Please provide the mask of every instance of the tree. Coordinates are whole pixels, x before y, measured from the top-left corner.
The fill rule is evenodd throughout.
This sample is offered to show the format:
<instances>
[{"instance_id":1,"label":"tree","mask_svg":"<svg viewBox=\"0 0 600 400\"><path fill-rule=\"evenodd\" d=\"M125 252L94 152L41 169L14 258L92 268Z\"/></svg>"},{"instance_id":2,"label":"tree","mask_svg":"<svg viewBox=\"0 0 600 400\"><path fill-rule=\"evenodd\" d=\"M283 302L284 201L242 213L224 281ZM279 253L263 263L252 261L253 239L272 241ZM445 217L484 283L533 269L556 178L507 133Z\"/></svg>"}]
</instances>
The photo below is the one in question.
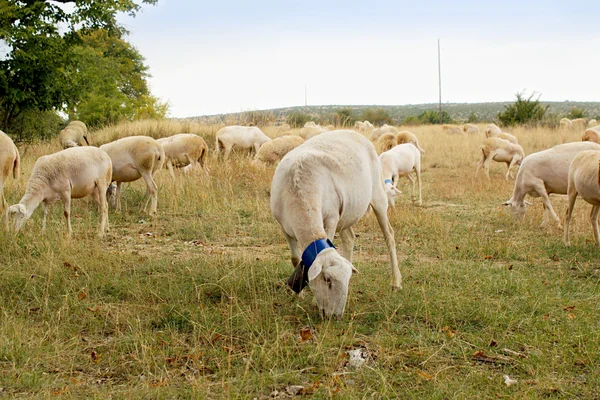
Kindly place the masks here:
<instances>
[{"instance_id":1,"label":"tree","mask_svg":"<svg viewBox=\"0 0 600 400\"><path fill-rule=\"evenodd\" d=\"M286 119L287 123L293 128L303 127L307 121L312 121L315 119L310 115L305 113L299 112L294 112L290 114L289 114Z\"/></svg>"},{"instance_id":2,"label":"tree","mask_svg":"<svg viewBox=\"0 0 600 400\"><path fill-rule=\"evenodd\" d=\"M521 92L516 94L517 101L509 106L505 106L505 111L498 113L498 118L503 126L525 125L526 124L531 125L540 123L544 117L549 108L549 105L544 106L540 105L539 96L534 100L535 93L533 93L527 98L525 98L525 92Z\"/></svg>"},{"instance_id":3,"label":"tree","mask_svg":"<svg viewBox=\"0 0 600 400\"><path fill-rule=\"evenodd\" d=\"M391 124L392 120L387 111L381 108L375 109L368 109L363 112L362 119L367 120L376 126L380 126L384 124Z\"/></svg>"},{"instance_id":4,"label":"tree","mask_svg":"<svg viewBox=\"0 0 600 400\"><path fill-rule=\"evenodd\" d=\"M572 119L586 118L586 110L582 108L575 107L570 110L569 114L567 114L567 118Z\"/></svg>"},{"instance_id":5,"label":"tree","mask_svg":"<svg viewBox=\"0 0 600 400\"><path fill-rule=\"evenodd\" d=\"M80 43L76 31L87 32L99 29L105 29L112 33L124 34L125 30L117 24L116 18L117 12L126 12L134 16L140 9L142 3L156 4L158 0L116 0L106 1L84 0L71 1L67 0L56 0L52 2L41 0L2 0L0 4L0 45L6 49L6 54L0 61L0 129L7 130L20 114L28 110L64 110L69 102L79 94L70 86L73 78L66 71L73 71L73 46ZM73 12L67 12L62 8L64 4L73 5Z\"/></svg>"},{"instance_id":6,"label":"tree","mask_svg":"<svg viewBox=\"0 0 600 400\"><path fill-rule=\"evenodd\" d=\"M423 112L417 117L419 121L423 124L440 124L440 118L439 111L433 110L428 110ZM453 122L453 121L449 113L445 111L442 111L442 124L448 124Z\"/></svg>"}]
</instances>

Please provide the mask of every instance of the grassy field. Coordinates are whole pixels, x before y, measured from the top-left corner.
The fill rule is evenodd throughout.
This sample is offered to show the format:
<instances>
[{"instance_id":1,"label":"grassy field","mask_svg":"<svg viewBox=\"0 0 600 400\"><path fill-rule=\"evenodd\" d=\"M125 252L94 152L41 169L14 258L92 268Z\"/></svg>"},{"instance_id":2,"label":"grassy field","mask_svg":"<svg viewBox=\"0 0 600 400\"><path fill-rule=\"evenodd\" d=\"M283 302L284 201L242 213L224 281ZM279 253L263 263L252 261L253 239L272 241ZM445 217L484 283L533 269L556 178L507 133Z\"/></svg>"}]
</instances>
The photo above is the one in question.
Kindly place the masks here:
<instances>
[{"instance_id":1,"label":"grassy field","mask_svg":"<svg viewBox=\"0 0 600 400\"><path fill-rule=\"evenodd\" d=\"M484 176L474 179L481 137L448 137L437 127L414 128L426 152L423 161L423 207L412 206L407 179L400 187L404 192L390 211L405 288L399 292L389 290L390 270L384 241L371 212L356 227L355 265L361 272L352 278L346 313L341 320L321 320L309 289L298 298L284 284L292 271L287 245L269 209L269 190L274 167L256 168L240 153L226 164L209 157L210 175L179 175L174 183L165 169L157 174L159 189L158 216L151 218L140 212L145 189L143 182L124 185L124 213L110 215L111 230L103 241L95 237L100 214L92 199L73 201L73 237L67 238L60 203L51 208L47 233L41 234L41 210L36 212L20 234L0 232L0 397L37 398L290 398L288 392L314 398L598 398L600 391L599 264L588 215L591 206L581 200L576 204L570 249L562 244L562 231L553 225L541 229L542 207L539 199L533 200L524 223L516 223L502 203L512 196L512 183L504 180L505 165L493 163L489 182ZM94 135L96 145L122 135L148 133L156 137L183 131L198 132L214 148L215 127L164 122L117 127ZM9 182L6 195L11 204L19 201L36 158L59 149L58 142L22 147L22 180ZM578 133L536 130L515 130L527 154L580 138ZM367 360L359 369L348 365L348 350L361 349ZM562 218L567 203L561 195L551 198ZM518 382L510 387L504 383L503 374ZM279 134L273 129L265 129L271 137Z\"/></svg>"}]
</instances>

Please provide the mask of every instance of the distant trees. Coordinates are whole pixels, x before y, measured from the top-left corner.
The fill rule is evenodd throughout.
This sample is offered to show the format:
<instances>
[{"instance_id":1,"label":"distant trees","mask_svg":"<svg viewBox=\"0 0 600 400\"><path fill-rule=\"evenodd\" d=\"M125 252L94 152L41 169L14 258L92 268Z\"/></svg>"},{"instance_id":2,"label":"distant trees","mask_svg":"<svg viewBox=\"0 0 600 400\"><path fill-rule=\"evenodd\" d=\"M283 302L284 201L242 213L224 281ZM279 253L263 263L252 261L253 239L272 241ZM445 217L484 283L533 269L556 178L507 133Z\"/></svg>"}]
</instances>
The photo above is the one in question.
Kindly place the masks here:
<instances>
[{"instance_id":1,"label":"distant trees","mask_svg":"<svg viewBox=\"0 0 600 400\"><path fill-rule=\"evenodd\" d=\"M570 119L586 118L586 110L582 108L574 107L573 107L567 115L566 117Z\"/></svg>"},{"instance_id":2,"label":"distant trees","mask_svg":"<svg viewBox=\"0 0 600 400\"><path fill-rule=\"evenodd\" d=\"M407 116L403 122L404 125L438 124L440 123L440 116L439 111L433 110L428 110L423 112L417 116ZM445 111L442 111L442 123L446 124L454 122L449 113Z\"/></svg>"},{"instance_id":3,"label":"distant trees","mask_svg":"<svg viewBox=\"0 0 600 400\"><path fill-rule=\"evenodd\" d=\"M286 121L292 128L297 128L302 127L304 126L306 122L314 120L314 119L311 115L301 112L293 112L287 116Z\"/></svg>"},{"instance_id":4,"label":"distant trees","mask_svg":"<svg viewBox=\"0 0 600 400\"><path fill-rule=\"evenodd\" d=\"M392 124L392 119L387 111L381 108L368 109L363 112L362 116L362 120L367 120L376 126L380 126L384 124Z\"/></svg>"},{"instance_id":5,"label":"distant trees","mask_svg":"<svg viewBox=\"0 0 600 400\"><path fill-rule=\"evenodd\" d=\"M344 126L346 127L355 125L356 119L351 108L343 108L335 112L333 124L339 126Z\"/></svg>"},{"instance_id":6,"label":"distant trees","mask_svg":"<svg viewBox=\"0 0 600 400\"><path fill-rule=\"evenodd\" d=\"M534 100L535 92L526 98L524 92L516 93L516 102L510 105L506 106L503 112L498 113L498 119L503 126L528 125L537 124L541 122L549 108L549 105L543 106L540 104L539 95Z\"/></svg>"}]
</instances>

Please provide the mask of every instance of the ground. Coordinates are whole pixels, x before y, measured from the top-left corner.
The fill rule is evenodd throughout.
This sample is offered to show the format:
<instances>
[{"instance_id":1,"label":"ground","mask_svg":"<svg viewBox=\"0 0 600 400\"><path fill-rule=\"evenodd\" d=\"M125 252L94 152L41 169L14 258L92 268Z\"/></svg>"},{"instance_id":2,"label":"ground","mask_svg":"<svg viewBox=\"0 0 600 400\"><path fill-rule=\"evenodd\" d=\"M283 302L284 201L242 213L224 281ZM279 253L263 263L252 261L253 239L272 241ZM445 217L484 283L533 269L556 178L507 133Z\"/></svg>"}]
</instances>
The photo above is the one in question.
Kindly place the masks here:
<instances>
[{"instance_id":1,"label":"ground","mask_svg":"<svg viewBox=\"0 0 600 400\"><path fill-rule=\"evenodd\" d=\"M411 205L408 180L400 181L403 192L388 213L394 229L404 289L394 293L389 287L391 275L385 241L371 212L356 226L355 265L361 273L352 277L346 313L342 319L321 320L309 289L298 298L284 284L292 269L287 245L269 209L270 183L274 168L253 167L246 155L236 154L228 164L209 156L209 175L178 173L174 183L165 169L158 174L159 197L157 217L150 217L141 212L145 187L141 182L124 185L124 213L110 212L110 232L104 240L95 238L100 215L92 200L73 201L73 236L68 239L60 203L52 208L47 232L41 235L41 210L36 211L21 233L0 232L0 396L26 398L256 398L306 396L321 398L595 398L600 392L598 319L600 270L588 215L591 207L581 199L576 203L571 248L562 244L562 231L552 224L540 229L542 209L540 199L533 199L524 222L515 222L503 203L511 197L513 182L504 180L505 165L493 163L490 180L473 176L480 154L481 137L449 137L435 127L412 127L426 152L423 161L423 207ZM514 131L527 154L579 138L581 133L520 129ZM9 203L18 203L33 165L38 156L59 150L56 142L20 148L23 159L22 178L7 185ZM567 205L563 196L550 197L561 218ZM213 148L215 128L196 128ZM348 352L352 350L366 361L353 368ZM517 382L507 386L504 375Z\"/></svg>"}]
</instances>

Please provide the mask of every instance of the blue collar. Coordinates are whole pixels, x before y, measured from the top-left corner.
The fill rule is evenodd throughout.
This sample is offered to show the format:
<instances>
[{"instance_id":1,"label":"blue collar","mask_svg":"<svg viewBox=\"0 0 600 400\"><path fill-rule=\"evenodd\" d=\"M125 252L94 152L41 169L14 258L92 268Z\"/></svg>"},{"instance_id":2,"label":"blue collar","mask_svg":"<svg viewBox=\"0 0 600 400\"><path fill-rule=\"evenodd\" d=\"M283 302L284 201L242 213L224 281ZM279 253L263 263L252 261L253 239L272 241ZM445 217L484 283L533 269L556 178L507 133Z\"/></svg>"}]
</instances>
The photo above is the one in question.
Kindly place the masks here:
<instances>
[{"instance_id":1,"label":"blue collar","mask_svg":"<svg viewBox=\"0 0 600 400\"><path fill-rule=\"evenodd\" d=\"M302 254L301 258L303 263L305 267L305 273L311 267L319 253L324 250L330 248L336 248L333 244L329 239L317 239L317 240L308 245Z\"/></svg>"},{"instance_id":2,"label":"blue collar","mask_svg":"<svg viewBox=\"0 0 600 400\"><path fill-rule=\"evenodd\" d=\"M393 185L393 183L391 179L387 179L383 182L386 184L389 183L389 184Z\"/></svg>"}]
</instances>

